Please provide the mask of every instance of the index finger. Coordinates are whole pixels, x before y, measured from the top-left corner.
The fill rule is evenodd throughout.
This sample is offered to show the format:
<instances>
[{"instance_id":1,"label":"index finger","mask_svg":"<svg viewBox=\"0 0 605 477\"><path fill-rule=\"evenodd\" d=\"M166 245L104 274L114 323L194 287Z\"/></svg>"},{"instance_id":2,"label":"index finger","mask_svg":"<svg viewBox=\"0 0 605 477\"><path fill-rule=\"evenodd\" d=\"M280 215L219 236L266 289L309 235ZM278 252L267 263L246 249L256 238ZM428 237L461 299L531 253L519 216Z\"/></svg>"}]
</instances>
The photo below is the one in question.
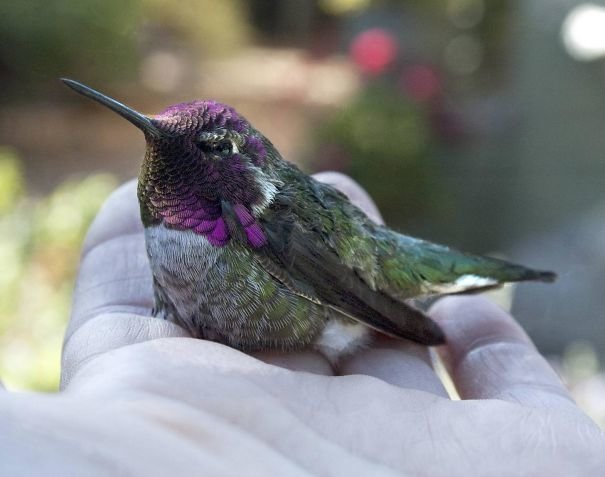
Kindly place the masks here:
<instances>
[{"instance_id":1,"label":"index finger","mask_svg":"<svg viewBox=\"0 0 605 477\"><path fill-rule=\"evenodd\" d=\"M564 406L575 405L563 383L523 330L512 317L485 298L473 296L469 297L449 297L441 299L431 309L430 314L443 328L448 338L448 343L440 350L460 394L463 399L500 399L530 406L541 407Z\"/></svg>"}]
</instances>

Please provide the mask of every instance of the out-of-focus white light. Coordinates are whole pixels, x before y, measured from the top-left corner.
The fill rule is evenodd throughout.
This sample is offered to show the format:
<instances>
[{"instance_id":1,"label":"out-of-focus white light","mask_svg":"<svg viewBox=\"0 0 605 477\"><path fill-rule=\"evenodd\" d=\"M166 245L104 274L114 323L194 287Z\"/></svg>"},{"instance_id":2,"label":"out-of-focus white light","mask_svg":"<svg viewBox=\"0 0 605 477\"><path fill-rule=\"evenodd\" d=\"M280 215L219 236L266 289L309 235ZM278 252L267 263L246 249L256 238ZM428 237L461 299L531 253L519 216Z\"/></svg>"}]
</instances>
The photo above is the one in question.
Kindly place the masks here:
<instances>
[{"instance_id":1,"label":"out-of-focus white light","mask_svg":"<svg viewBox=\"0 0 605 477\"><path fill-rule=\"evenodd\" d=\"M562 26L561 33L562 40L568 53L574 58L581 61L591 61L605 56L605 7L594 4L587 3L579 5L571 10L565 19Z\"/></svg>"}]
</instances>

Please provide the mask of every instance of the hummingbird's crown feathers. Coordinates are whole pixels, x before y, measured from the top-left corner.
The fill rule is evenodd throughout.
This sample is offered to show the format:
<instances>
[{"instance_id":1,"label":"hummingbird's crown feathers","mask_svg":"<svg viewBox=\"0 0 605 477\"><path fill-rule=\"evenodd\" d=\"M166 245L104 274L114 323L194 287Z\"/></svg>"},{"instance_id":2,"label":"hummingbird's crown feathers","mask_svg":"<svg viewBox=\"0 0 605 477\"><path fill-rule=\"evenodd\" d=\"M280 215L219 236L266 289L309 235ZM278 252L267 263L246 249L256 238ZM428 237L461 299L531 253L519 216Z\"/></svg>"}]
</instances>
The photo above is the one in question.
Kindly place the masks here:
<instances>
[{"instance_id":1,"label":"hummingbird's crown feathers","mask_svg":"<svg viewBox=\"0 0 605 477\"><path fill-rule=\"evenodd\" d=\"M250 128L250 124L242 117L232 107L215 101L207 100L197 100L192 102L180 103L168 107L159 114L154 116L153 120L157 122L171 132L181 132L192 128L210 131L217 129L227 129L241 134Z\"/></svg>"},{"instance_id":2,"label":"hummingbird's crown feathers","mask_svg":"<svg viewBox=\"0 0 605 477\"><path fill-rule=\"evenodd\" d=\"M212 135L228 135L242 142L235 148L238 153L241 145L241 150L246 151L256 165L260 165L268 154L262 139L256 133L248 121L230 106L211 100L197 100L190 102L180 103L170 106L157 115L153 116L152 121L165 131L171 133L181 133L194 130L204 134L208 137Z\"/></svg>"}]
</instances>

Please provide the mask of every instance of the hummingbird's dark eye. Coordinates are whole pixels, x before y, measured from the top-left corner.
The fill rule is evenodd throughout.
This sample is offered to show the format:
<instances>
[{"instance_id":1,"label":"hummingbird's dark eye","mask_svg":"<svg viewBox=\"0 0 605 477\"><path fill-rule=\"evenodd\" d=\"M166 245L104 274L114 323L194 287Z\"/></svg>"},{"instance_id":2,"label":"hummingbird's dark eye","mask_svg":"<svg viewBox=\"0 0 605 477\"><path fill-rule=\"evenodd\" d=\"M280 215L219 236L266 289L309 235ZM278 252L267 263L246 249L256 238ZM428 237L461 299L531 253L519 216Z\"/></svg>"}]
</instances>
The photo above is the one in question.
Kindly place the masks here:
<instances>
[{"instance_id":1,"label":"hummingbird's dark eye","mask_svg":"<svg viewBox=\"0 0 605 477\"><path fill-rule=\"evenodd\" d=\"M226 139L221 139L217 140L215 139L213 140L200 140L197 144L200 149L204 152L208 154L216 155L224 157L228 157L238 152L237 148L232 140Z\"/></svg>"},{"instance_id":2,"label":"hummingbird's dark eye","mask_svg":"<svg viewBox=\"0 0 605 477\"><path fill-rule=\"evenodd\" d=\"M228 156L232 155L233 151L233 145L232 141L228 140L222 140L216 145L216 149L217 153L223 156Z\"/></svg>"}]
</instances>

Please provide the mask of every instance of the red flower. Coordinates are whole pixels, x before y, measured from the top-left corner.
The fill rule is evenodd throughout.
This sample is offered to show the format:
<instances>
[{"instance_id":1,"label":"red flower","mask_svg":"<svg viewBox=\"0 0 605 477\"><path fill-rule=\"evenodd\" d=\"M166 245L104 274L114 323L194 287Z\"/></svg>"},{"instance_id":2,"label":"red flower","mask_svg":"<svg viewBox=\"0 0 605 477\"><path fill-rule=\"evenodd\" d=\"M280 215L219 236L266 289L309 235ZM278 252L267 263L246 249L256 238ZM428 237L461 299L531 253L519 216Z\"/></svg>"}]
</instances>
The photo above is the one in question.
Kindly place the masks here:
<instances>
[{"instance_id":1,"label":"red flower","mask_svg":"<svg viewBox=\"0 0 605 477\"><path fill-rule=\"evenodd\" d=\"M353 60L364 73L375 75L382 73L388 66L392 64L397 55L398 47L396 40L391 33L381 28L374 28L363 32L356 36L352 43L350 51Z\"/></svg>"}]
</instances>

